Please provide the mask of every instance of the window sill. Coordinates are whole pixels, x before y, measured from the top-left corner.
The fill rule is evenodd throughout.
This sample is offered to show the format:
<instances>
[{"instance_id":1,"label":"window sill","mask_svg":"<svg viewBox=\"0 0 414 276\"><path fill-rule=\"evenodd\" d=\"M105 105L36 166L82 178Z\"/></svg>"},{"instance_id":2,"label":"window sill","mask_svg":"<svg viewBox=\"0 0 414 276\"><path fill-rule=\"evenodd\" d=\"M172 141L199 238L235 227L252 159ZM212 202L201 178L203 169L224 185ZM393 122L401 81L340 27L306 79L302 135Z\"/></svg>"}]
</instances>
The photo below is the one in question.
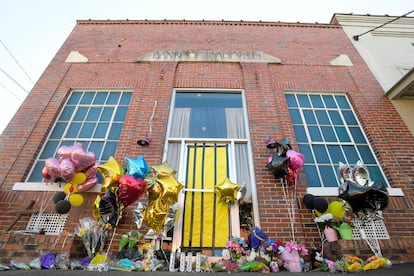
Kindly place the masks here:
<instances>
[{"instance_id":1,"label":"window sill","mask_svg":"<svg viewBox=\"0 0 414 276\"><path fill-rule=\"evenodd\" d=\"M312 194L316 196L338 196L338 188L321 188L314 187L310 188L307 188L307 193ZM403 191L399 188L387 188L390 197L391 196L404 196L404 195Z\"/></svg>"},{"instance_id":2,"label":"window sill","mask_svg":"<svg viewBox=\"0 0 414 276\"><path fill-rule=\"evenodd\" d=\"M49 191L54 192L63 191L63 187L64 187L66 183L58 182L54 183L36 182L16 182L13 186L12 190L15 191ZM91 189L85 192L97 193L100 193L101 189L101 185L98 184Z\"/></svg>"}]
</instances>

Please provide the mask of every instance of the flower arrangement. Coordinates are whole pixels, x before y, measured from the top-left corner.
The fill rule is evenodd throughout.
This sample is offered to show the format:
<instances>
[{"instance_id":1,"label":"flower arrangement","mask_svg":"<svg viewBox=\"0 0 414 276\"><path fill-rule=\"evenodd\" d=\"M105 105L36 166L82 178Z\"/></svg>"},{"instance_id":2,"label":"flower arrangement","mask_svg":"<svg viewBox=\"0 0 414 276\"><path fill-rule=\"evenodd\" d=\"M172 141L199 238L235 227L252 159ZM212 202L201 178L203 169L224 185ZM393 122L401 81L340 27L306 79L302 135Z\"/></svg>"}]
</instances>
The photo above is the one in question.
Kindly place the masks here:
<instances>
[{"instance_id":1,"label":"flower arrangement","mask_svg":"<svg viewBox=\"0 0 414 276\"><path fill-rule=\"evenodd\" d=\"M268 255L271 259L272 259L280 255L282 250L281 245L282 247L282 242L279 240L276 241L272 240L268 240L264 246L263 250L264 254Z\"/></svg>"},{"instance_id":2,"label":"flower arrangement","mask_svg":"<svg viewBox=\"0 0 414 276\"><path fill-rule=\"evenodd\" d=\"M230 253L231 259L235 261L239 260L242 256L246 256L249 255L248 245L247 244L243 238L240 238L230 237L226 245L226 247L229 251Z\"/></svg>"},{"instance_id":3,"label":"flower arrangement","mask_svg":"<svg viewBox=\"0 0 414 276\"><path fill-rule=\"evenodd\" d=\"M326 213L319 216L320 217L315 217L314 222L318 224L319 225L321 229L323 229L327 226L330 227L332 223L332 221L334 217L331 213Z\"/></svg>"}]
</instances>

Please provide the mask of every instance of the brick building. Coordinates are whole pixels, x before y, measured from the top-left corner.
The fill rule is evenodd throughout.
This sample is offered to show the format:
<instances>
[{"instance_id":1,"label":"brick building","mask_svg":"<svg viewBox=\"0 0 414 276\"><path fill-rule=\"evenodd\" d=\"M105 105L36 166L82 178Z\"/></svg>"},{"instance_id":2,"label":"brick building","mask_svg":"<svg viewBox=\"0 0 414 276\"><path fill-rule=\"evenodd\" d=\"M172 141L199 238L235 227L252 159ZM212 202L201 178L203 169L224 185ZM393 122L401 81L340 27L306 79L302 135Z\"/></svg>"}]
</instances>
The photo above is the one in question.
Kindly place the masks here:
<instances>
[{"instance_id":1,"label":"brick building","mask_svg":"<svg viewBox=\"0 0 414 276\"><path fill-rule=\"evenodd\" d=\"M0 262L7 262L15 256L37 257L40 252L70 251L73 257L83 253L81 240L73 234L81 218L91 216L99 185L83 194L84 204L71 209L64 217L52 217L48 220L62 226L56 235L28 234L26 230L32 211L40 211L43 216L56 213L51 199L56 191L62 190L63 183L46 183L41 177L46 158L54 157L59 147L79 142L95 153L98 161L105 164L111 155L124 166L126 157L135 158L142 155L151 167L167 161L177 173L177 179L186 186L180 196L181 215L170 236L172 249L193 247L214 249L214 243L194 236L209 231L182 218L190 209L193 214L201 211L183 202L184 194L197 193L200 189L207 194L223 180L218 178L209 179L208 188L189 185L201 168L206 168L208 175L218 175L244 187L246 191L243 202L248 208L234 204L225 220L225 232L243 236L246 229L258 226L273 239L300 241L308 247L322 245L313 212L304 206L302 199L308 193L331 200L337 200L339 182L338 161L352 165L361 159L368 168L371 178L386 183L389 194L389 204L383 212L384 224L379 227L386 236L378 241L383 255L395 262L413 261L413 215L414 139L392 104L344 32L340 25L267 22L162 20L158 21L136 20L79 20L72 31L1 136L0 206L3 211L0 217ZM274 152L266 146L269 138L288 141L292 148L305 155L305 166L298 170L299 178L295 186L284 185L266 168L267 160ZM337 241L329 246L343 254L354 254L364 257L372 255L371 249L363 239ZM116 232L115 245L121 234L136 228L133 216L134 204L124 210ZM148 147L137 146L137 141L149 134L152 138ZM217 239L227 236L221 234L222 229L211 229ZM247 210L248 215L238 217L237 213ZM201 155L208 161L194 161ZM185 227L192 227L189 235ZM214 224L221 224L217 217Z\"/></svg>"}]
</instances>

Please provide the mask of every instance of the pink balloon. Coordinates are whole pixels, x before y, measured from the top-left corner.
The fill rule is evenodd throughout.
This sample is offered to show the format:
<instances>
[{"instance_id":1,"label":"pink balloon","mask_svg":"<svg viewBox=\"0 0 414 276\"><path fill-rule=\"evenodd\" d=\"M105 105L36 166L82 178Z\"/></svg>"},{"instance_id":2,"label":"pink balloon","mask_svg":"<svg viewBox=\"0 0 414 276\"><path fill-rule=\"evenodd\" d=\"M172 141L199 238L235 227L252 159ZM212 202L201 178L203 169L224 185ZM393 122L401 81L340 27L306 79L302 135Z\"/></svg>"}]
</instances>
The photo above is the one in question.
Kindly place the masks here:
<instances>
[{"instance_id":1,"label":"pink balloon","mask_svg":"<svg viewBox=\"0 0 414 276\"><path fill-rule=\"evenodd\" d=\"M305 159L303 154L300 153L293 150L288 150L286 153L286 157L290 158L290 166L294 169L299 169L303 167Z\"/></svg>"},{"instance_id":2,"label":"pink balloon","mask_svg":"<svg viewBox=\"0 0 414 276\"><path fill-rule=\"evenodd\" d=\"M78 185L77 190L79 192L85 192L91 189L95 186L96 186L98 182L98 178L95 176L94 177L88 178L82 185Z\"/></svg>"},{"instance_id":3,"label":"pink balloon","mask_svg":"<svg viewBox=\"0 0 414 276\"><path fill-rule=\"evenodd\" d=\"M95 164L85 169L84 170L85 175L86 173L87 178L89 178L93 176L97 176L96 175L98 172L98 168L99 162L95 162Z\"/></svg>"},{"instance_id":4,"label":"pink balloon","mask_svg":"<svg viewBox=\"0 0 414 276\"><path fill-rule=\"evenodd\" d=\"M63 159L60 163L61 176L63 180L67 181L65 182L70 182L73 178L76 173L75 167L71 161L72 160L67 159Z\"/></svg>"},{"instance_id":5,"label":"pink balloon","mask_svg":"<svg viewBox=\"0 0 414 276\"><path fill-rule=\"evenodd\" d=\"M74 148L71 154L71 159L75 167L78 172L83 170L95 164L96 158L95 153L88 151L86 151L82 148Z\"/></svg>"},{"instance_id":6,"label":"pink balloon","mask_svg":"<svg viewBox=\"0 0 414 276\"><path fill-rule=\"evenodd\" d=\"M142 197L145 192L147 188L147 184L145 180L141 179L137 179L133 177L134 176L127 174L125 174L119 178L119 198L124 205L124 207L126 207L130 205Z\"/></svg>"},{"instance_id":7,"label":"pink balloon","mask_svg":"<svg viewBox=\"0 0 414 276\"><path fill-rule=\"evenodd\" d=\"M50 180L53 180L61 176L61 166L60 161L55 158L47 158L45 162L45 168L49 177L50 177Z\"/></svg>"}]
</instances>

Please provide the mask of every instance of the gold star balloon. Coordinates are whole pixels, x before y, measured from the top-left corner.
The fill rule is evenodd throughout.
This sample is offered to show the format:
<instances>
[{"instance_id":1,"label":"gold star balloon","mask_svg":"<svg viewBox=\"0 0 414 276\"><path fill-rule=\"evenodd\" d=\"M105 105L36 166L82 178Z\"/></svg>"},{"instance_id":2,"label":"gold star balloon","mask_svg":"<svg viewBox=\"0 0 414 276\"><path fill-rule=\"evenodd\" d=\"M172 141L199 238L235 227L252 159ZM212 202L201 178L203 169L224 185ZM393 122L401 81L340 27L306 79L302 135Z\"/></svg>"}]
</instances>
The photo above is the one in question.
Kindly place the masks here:
<instances>
[{"instance_id":1,"label":"gold star balloon","mask_svg":"<svg viewBox=\"0 0 414 276\"><path fill-rule=\"evenodd\" d=\"M219 202L234 204L236 202L239 189L240 189L240 185L232 182L226 177L223 182L219 184L215 187L215 191L219 199Z\"/></svg>"},{"instance_id":2,"label":"gold star balloon","mask_svg":"<svg viewBox=\"0 0 414 276\"><path fill-rule=\"evenodd\" d=\"M114 157L110 156L107 162L108 163L98 165L98 170L101 174L103 179L102 181L102 185L101 190L105 190L109 188L115 187L118 185L118 181L121 176L125 174L125 169Z\"/></svg>"},{"instance_id":3,"label":"gold star balloon","mask_svg":"<svg viewBox=\"0 0 414 276\"><path fill-rule=\"evenodd\" d=\"M176 171L171 167L167 161L162 162L164 163L154 166L152 166L152 168L156 173L157 174L165 173L173 175L177 174L176 173Z\"/></svg>"},{"instance_id":4,"label":"gold star balloon","mask_svg":"<svg viewBox=\"0 0 414 276\"><path fill-rule=\"evenodd\" d=\"M162 192L160 196L160 200L162 204L169 205L171 205L177 202L179 193L184 187L184 185L179 182L173 175L169 174L161 173L163 174L158 175L157 181L162 188Z\"/></svg>"}]
</instances>

